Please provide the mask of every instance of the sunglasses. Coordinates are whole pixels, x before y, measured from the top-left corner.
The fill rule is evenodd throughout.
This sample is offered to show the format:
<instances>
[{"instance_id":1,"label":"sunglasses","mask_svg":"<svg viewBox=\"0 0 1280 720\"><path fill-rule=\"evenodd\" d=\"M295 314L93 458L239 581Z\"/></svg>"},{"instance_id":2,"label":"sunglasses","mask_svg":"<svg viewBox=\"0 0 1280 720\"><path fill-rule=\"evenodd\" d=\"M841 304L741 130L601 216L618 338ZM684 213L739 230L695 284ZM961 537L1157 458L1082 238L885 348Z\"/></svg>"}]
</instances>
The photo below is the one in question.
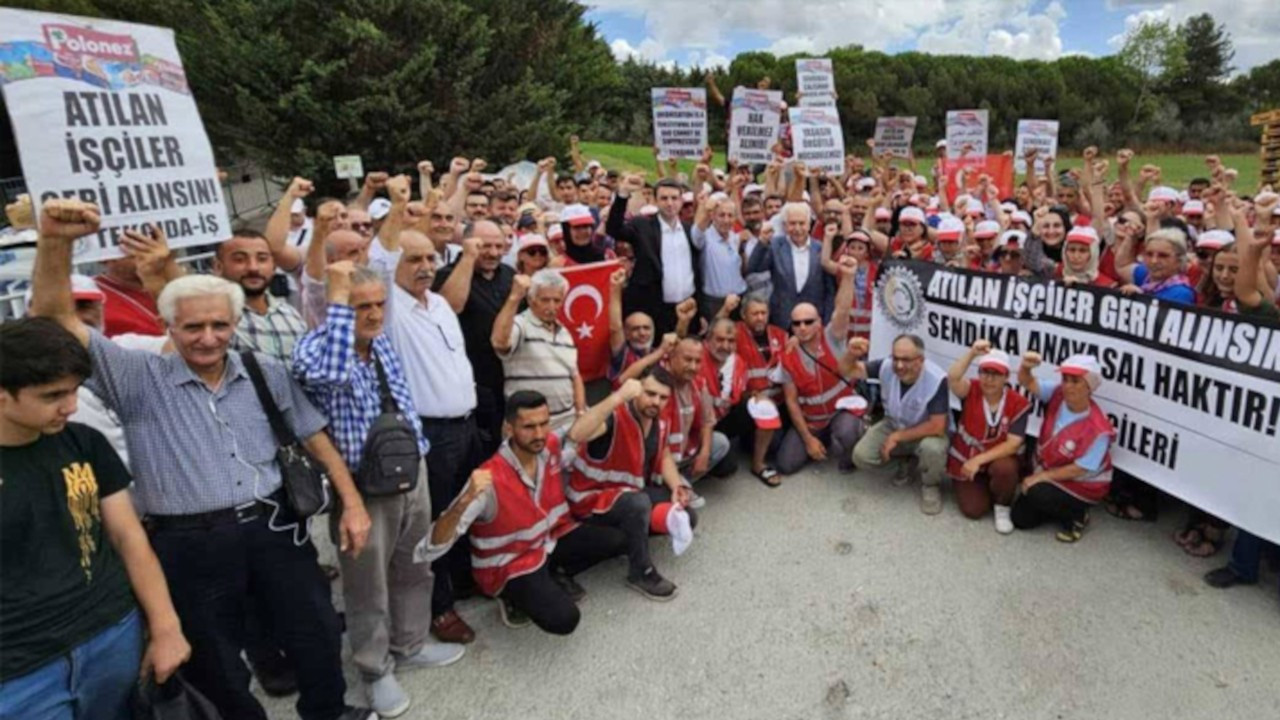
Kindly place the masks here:
<instances>
[{"instance_id":1,"label":"sunglasses","mask_svg":"<svg viewBox=\"0 0 1280 720\"><path fill-rule=\"evenodd\" d=\"M351 223L351 228L356 231L361 231L372 230L373 226L372 221L368 223Z\"/></svg>"},{"instance_id":2,"label":"sunglasses","mask_svg":"<svg viewBox=\"0 0 1280 720\"><path fill-rule=\"evenodd\" d=\"M916 228L920 227L920 223L913 221L905 221L899 223L900 226L906 228Z\"/></svg>"},{"instance_id":3,"label":"sunglasses","mask_svg":"<svg viewBox=\"0 0 1280 720\"><path fill-rule=\"evenodd\" d=\"M520 251L527 254L537 256L547 256L548 252L546 248L539 247L535 247Z\"/></svg>"},{"instance_id":4,"label":"sunglasses","mask_svg":"<svg viewBox=\"0 0 1280 720\"><path fill-rule=\"evenodd\" d=\"M1196 256L1201 260L1207 260L1211 258L1213 254L1212 251L1204 250L1196 250Z\"/></svg>"},{"instance_id":5,"label":"sunglasses","mask_svg":"<svg viewBox=\"0 0 1280 720\"><path fill-rule=\"evenodd\" d=\"M818 323L818 318L806 318L804 319L794 319L792 322L793 325L800 326L806 326Z\"/></svg>"}]
</instances>

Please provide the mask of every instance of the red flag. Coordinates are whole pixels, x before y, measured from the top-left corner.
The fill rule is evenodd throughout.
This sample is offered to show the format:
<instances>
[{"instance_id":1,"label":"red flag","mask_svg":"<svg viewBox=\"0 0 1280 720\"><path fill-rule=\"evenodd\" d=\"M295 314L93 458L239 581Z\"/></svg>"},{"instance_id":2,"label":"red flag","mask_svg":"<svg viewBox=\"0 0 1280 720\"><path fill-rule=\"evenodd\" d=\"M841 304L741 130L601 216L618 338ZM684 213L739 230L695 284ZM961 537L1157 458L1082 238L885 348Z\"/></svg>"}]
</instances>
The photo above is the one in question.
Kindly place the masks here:
<instances>
[{"instance_id":1,"label":"red flag","mask_svg":"<svg viewBox=\"0 0 1280 720\"><path fill-rule=\"evenodd\" d=\"M1012 197L1014 193L1013 180L1013 158L1009 155L988 155L947 161L945 165L947 184L947 197L949 203L954 203L956 197L961 191L956 182L956 176L961 168L967 168L965 179L966 186L962 192L970 192L978 186L980 176L986 174L990 176L998 189L1000 199Z\"/></svg>"},{"instance_id":2,"label":"red flag","mask_svg":"<svg viewBox=\"0 0 1280 720\"><path fill-rule=\"evenodd\" d=\"M579 370L584 381L605 377L610 359L609 328L610 276L622 265L616 260L600 262L563 268L561 272L568 281L569 288L559 314L559 321L571 334L577 346Z\"/></svg>"}]
</instances>

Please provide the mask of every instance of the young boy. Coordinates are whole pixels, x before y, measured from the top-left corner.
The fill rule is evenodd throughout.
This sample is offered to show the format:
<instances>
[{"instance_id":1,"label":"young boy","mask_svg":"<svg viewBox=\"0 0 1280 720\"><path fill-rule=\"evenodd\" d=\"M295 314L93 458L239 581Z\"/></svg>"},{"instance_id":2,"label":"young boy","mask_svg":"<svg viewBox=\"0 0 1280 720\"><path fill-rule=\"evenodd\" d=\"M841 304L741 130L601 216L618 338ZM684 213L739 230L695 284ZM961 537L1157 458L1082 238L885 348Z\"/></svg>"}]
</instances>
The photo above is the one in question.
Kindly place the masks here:
<instances>
[{"instance_id":1,"label":"young boy","mask_svg":"<svg viewBox=\"0 0 1280 720\"><path fill-rule=\"evenodd\" d=\"M92 371L90 354L71 333L47 318L28 318L0 325L0 649L0 717L124 719L130 717L128 699L139 675L153 674L162 683L191 655L158 562L126 491L132 478L101 432L67 420L77 408L77 388ZM143 617L148 638L143 652Z\"/></svg>"}]
</instances>

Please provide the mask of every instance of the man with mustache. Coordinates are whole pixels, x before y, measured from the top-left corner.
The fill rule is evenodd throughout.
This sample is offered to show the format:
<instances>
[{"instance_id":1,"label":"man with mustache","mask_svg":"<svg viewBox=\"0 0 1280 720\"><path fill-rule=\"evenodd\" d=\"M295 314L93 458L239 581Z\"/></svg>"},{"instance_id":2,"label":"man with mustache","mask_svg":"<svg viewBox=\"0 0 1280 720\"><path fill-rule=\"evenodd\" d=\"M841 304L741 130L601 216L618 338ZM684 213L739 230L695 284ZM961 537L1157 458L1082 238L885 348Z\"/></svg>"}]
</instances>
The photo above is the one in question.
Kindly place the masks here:
<instances>
[{"instance_id":1,"label":"man with mustache","mask_svg":"<svg viewBox=\"0 0 1280 720\"><path fill-rule=\"evenodd\" d=\"M287 366L291 364L294 345L307 331L306 323L299 312L287 302L271 295L268 291L276 266L268 241L261 233L243 228L219 245L215 254L213 269L215 274L239 285L245 293L245 311L237 325L233 345L238 349L251 349L277 358Z\"/></svg>"}]
</instances>

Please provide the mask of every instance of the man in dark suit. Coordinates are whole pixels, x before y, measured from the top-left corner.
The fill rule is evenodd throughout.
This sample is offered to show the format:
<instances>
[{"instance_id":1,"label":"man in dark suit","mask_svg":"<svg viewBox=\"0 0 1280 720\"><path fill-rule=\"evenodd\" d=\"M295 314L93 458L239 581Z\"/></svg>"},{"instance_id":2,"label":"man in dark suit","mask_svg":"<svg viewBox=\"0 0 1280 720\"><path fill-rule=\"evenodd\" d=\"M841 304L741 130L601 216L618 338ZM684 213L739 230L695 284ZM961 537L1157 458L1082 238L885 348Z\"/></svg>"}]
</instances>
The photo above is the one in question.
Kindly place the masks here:
<instances>
[{"instance_id":1,"label":"man in dark suit","mask_svg":"<svg viewBox=\"0 0 1280 720\"><path fill-rule=\"evenodd\" d=\"M789 329L791 309L798 303L807 302L819 309L824 323L830 320L836 287L833 277L824 272L821 263L821 245L810 240L810 207L802 203L788 203L782 210L786 236L765 242L763 236L747 261L746 273L770 272L772 286L770 301L770 317L785 329Z\"/></svg>"},{"instance_id":2,"label":"man in dark suit","mask_svg":"<svg viewBox=\"0 0 1280 720\"><path fill-rule=\"evenodd\" d=\"M690 224L679 219L684 189L673 179L660 179L654 191L659 213L652 216L638 216L626 221L626 206L631 193L643 189L643 177L632 174L623 181L617 192L606 223L606 233L617 241L630 242L635 254L634 270L622 297L626 314L638 311L647 313L654 321L656 338L674 330L676 325L675 305L693 296L700 286L698 250L692 239Z\"/></svg>"}]
</instances>

